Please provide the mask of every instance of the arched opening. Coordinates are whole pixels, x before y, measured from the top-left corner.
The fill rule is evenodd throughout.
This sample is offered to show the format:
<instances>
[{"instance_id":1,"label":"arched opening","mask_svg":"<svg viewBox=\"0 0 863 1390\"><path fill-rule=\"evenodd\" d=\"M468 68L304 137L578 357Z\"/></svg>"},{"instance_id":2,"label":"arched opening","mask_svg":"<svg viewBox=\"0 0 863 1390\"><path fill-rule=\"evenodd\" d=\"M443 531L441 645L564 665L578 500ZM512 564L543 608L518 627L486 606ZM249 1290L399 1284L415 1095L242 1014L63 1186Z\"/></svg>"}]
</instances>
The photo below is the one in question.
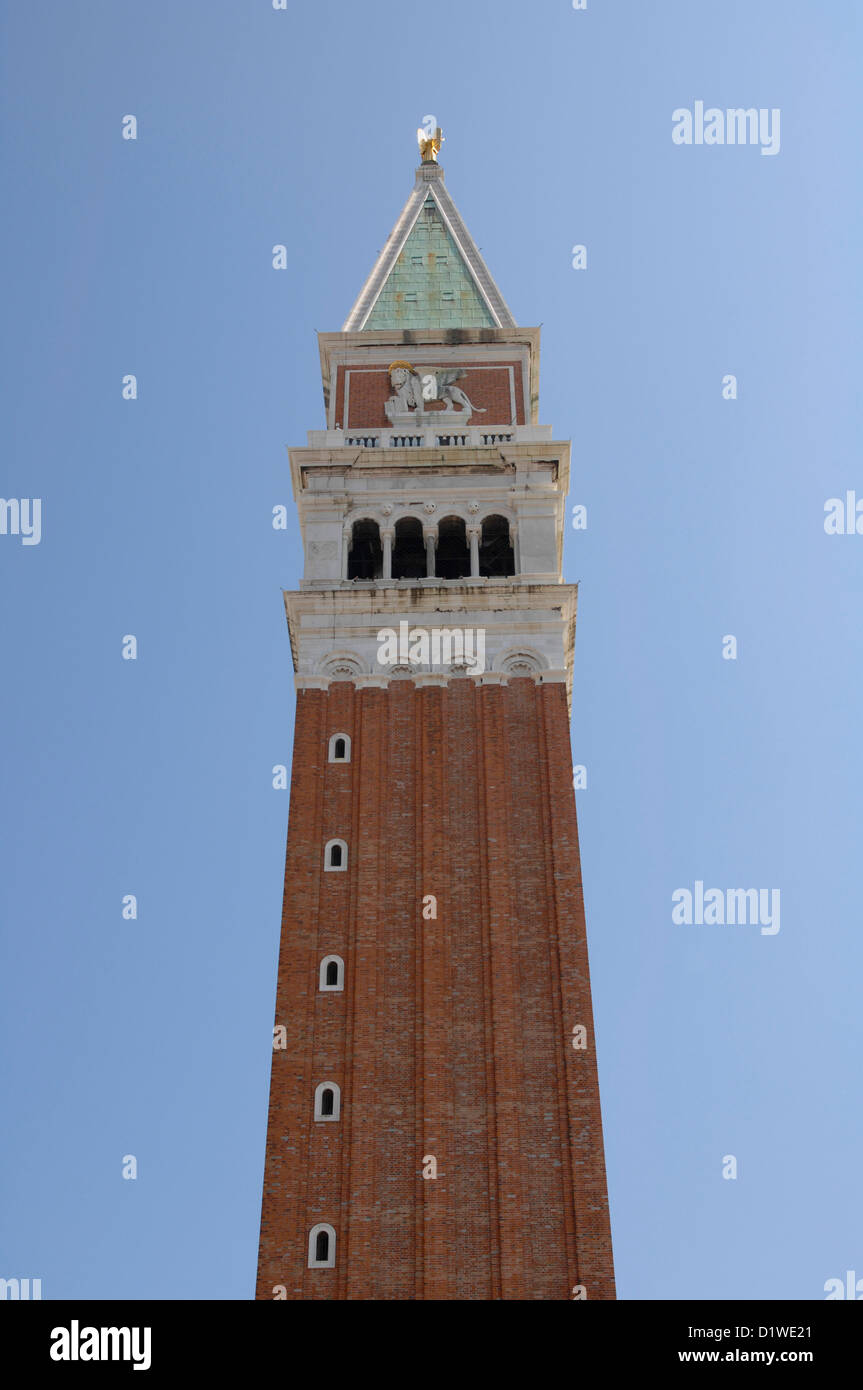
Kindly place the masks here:
<instances>
[{"instance_id":1,"label":"arched opening","mask_svg":"<svg viewBox=\"0 0 863 1390\"><path fill-rule=\"evenodd\" d=\"M322 1082L316 1087L314 1101L314 1118L316 1122L325 1121L338 1121L340 1117L340 1109L341 1093L338 1084L334 1082Z\"/></svg>"},{"instance_id":2,"label":"arched opening","mask_svg":"<svg viewBox=\"0 0 863 1390\"><path fill-rule=\"evenodd\" d=\"M328 955L321 961L319 971L319 990L324 991L344 991L344 963L341 957L337 955Z\"/></svg>"},{"instance_id":3,"label":"arched opening","mask_svg":"<svg viewBox=\"0 0 863 1390\"><path fill-rule=\"evenodd\" d=\"M351 755L351 741L348 735L339 733L332 735L329 741L329 762L349 762Z\"/></svg>"},{"instance_id":4,"label":"arched opening","mask_svg":"<svg viewBox=\"0 0 863 1390\"><path fill-rule=\"evenodd\" d=\"M309 1233L308 1246L308 1268L331 1268L335 1267L336 1234L333 1226L325 1223L321 1223L312 1227Z\"/></svg>"},{"instance_id":5,"label":"arched opening","mask_svg":"<svg viewBox=\"0 0 863 1390\"><path fill-rule=\"evenodd\" d=\"M514 552L510 537L509 523L505 517L498 515L493 515L483 519L480 549L480 575L486 577L505 577L515 574Z\"/></svg>"},{"instance_id":6,"label":"arched opening","mask_svg":"<svg viewBox=\"0 0 863 1390\"><path fill-rule=\"evenodd\" d=\"M392 579L418 579L426 576L426 554L421 521L413 517L405 517L396 522L392 562Z\"/></svg>"},{"instance_id":7,"label":"arched opening","mask_svg":"<svg viewBox=\"0 0 863 1390\"><path fill-rule=\"evenodd\" d=\"M334 840L327 843L325 850L324 866L326 871L345 871L347 867L347 846L345 842L340 840Z\"/></svg>"},{"instance_id":8,"label":"arched opening","mask_svg":"<svg viewBox=\"0 0 863 1390\"><path fill-rule=\"evenodd\" d=\"M371 580L381 579L383 571L383 554L379 526L375 520L363 519L353 523L348 559L348 580Z\"/></svg>"},{"instance_id":9,"label":"arched opening","mask_svg":"<svg viewBox=\"0 0 863 1390\"><path fill-rule=\"evenodd\" d=\"M444 579L457 579L470 576L470 552L467 539L465 522L459 517L449 516L440 521L438 531L438 543L436 555L436 575Z\"/></svg>"}]
</instances>

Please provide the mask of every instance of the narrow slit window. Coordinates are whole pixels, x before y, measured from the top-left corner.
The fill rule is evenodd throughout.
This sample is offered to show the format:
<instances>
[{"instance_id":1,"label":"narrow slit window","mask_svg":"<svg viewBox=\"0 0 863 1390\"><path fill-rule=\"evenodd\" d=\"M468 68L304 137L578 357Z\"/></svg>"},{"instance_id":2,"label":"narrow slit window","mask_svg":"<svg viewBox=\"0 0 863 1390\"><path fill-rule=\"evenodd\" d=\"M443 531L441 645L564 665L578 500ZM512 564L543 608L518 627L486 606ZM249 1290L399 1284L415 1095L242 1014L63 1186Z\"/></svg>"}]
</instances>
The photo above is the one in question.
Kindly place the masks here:
<instances>
[{"instance_id":1,"label":"narrow slit window","mask_svg":"<svg viewBox=\"0 0 863 1390\"><path fill-rule=\"evenodd\" d=\"M337 733L332 735L329 741L328 758L330 763L339 762L349 762L351 758L351 739L346 733Z\"/></svg>"},{"instance_id":2,"label":"narrow slit window","mask_svg":"<svg viewBox=\"0 0 863 1390\"><path fill-rule=\"evenodd\" d=\"M324 992L339 992L344 990L344 963L341 957L337 955L330 955L322 959L319 970L319 991Z\"/></svg>"},{"instance_id":3,"label":"narrow slit window","mask_svg":"<svg viewBox=\"0 0 863 1390\"><path fill-rule=\"evenodd\" d=\"M307 1262L309 1268L333 1268L335 1264L336 1234L334 1229L330 1224L320 1223L310 1230L308 1240L308 1258Z\"/></svg>"},{"instance_id":4,"label":"narrow slit window","mask_svg":"<svg viewBox=\"0 0 863 1390\"><path fill-rule=\"evenodd\" d=\"M315 1088L314 1099L314 1118L315 1122L328 1121L338 1121L340 1117L341 1099L340 1088L337 1083L324 1081Z\"/></svg>"},{"instance_id":5,"label":"narrow slit window","mask_svg":"<svg viewBox=\"0 0 863 1390\"><path fill-rule=\"evenodd\" d=\"M345 842L340 840L332 840L325 846L324 863L325 872L342 872L347 870L347 846Z\"/></svg>"}]
</instances>

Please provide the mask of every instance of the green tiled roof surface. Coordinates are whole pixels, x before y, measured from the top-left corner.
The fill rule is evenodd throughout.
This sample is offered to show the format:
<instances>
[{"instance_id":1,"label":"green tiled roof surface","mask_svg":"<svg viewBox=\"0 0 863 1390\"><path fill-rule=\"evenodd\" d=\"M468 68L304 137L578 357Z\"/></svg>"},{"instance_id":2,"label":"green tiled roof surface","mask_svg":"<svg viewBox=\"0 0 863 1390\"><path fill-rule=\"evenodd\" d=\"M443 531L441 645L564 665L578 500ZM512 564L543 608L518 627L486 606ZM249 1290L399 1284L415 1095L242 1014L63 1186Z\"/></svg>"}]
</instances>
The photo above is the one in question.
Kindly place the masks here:
<instances>
[{"instance_id":1,"label":"green tiled roof surface","mask_svg":"<svg viewBox=\"0 0 863 1390\"><path fill-rule=\"evenodd\" d=\"M400 328L419 330L452 327L494 327L495 321L462 258L433 198L429 196L422 208L415 224L364 326L365 330Z\"/></svg>"}]
</instances>

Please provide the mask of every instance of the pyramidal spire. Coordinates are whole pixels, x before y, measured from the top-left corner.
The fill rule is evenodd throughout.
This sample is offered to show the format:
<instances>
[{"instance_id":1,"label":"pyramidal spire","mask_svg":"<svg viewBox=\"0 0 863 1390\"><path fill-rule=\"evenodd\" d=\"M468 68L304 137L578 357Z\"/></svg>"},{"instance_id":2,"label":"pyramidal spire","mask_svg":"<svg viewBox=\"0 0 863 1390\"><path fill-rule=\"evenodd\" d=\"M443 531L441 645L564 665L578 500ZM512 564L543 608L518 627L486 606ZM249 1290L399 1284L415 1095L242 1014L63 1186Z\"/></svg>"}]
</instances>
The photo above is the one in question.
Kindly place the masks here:
<instances>
[{"instance_id":1,"label":"pyramidal spire","mask_svg":"<svg viewBox=\"0 0 863 1390\"><path fill-rule=\"evenodd\" d=\"M347 332L400 329L473 328L516 327L515 321L445 185L444 172L436 160L444 138L439 127L433 132L417 131L422 162L416 171L415 186L341 330Z\"/></svg>"}]
</instances>

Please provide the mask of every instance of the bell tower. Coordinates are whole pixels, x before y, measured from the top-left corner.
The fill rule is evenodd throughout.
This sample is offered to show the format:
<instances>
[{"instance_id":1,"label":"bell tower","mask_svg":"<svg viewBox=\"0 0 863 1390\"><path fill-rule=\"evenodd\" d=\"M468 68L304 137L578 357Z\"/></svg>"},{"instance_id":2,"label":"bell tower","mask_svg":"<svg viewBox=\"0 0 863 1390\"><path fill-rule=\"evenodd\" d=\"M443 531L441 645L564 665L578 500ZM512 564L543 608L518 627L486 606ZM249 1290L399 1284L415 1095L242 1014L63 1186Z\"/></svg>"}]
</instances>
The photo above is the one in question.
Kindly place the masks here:
<instances>
[{"instance_id":1,"label":"bell tower","mask_svg":"<svg viewBox=\"0 0 863 1390\"><path fill-rule=\"evenodd\" d=\"M289 454L306 560L300 589L284 595L294 665L297 705L257 1288L258 1299L461 1300L615 1298L569 730L577 590L561 574L571 446L538 421L540 329L518 327L444 184L439 133L423 140L414 188L341 331L319 334L326 426Z\"/></svg>"}]
</instances>

